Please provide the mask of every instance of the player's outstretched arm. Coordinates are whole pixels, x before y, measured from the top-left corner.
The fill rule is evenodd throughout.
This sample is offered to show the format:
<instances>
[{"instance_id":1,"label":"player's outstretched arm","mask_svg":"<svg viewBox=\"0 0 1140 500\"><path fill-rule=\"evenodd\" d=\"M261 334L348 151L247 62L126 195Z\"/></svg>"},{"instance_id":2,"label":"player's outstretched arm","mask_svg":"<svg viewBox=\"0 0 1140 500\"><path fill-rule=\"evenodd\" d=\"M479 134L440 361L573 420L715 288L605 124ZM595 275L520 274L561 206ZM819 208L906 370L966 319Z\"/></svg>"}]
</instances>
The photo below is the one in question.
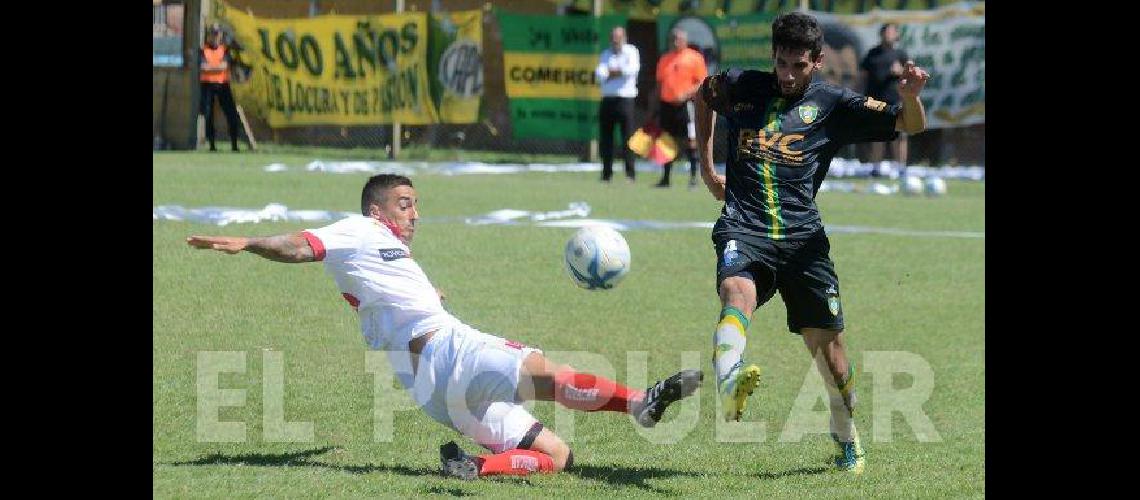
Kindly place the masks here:
<instances>
[{"instance_id":1,"label":"player's outstretched arm","mask_svg":"<svg viewBox=\"0 0 1140 500\"><path fill-rule=\"evenodd\" d=\"M709 190L717 200L725 200L725 177L716 173L713 163L713 128L715 124L716 112L708 106L705 95L708 91L707 86L711 84L708 77L698 91L698 97L694 99L695 107L695 115L697 138L697 146L702 179Z\"/></svg>"},{"instance_id":2,"label":"player's outstretched arm","mask_svg":"<svg viewBox=\"0 0 1140 500\"><path fill-rule=\"evenodd\" d=\"M920 93L929 77L926 71L915 65L913 61L908 61L899 80L898 89L901 100L902 109L896 122L896 130L910 134L922 132L926 127L926 117L924 107L919 97Z\"/></svg>"},{"instance_id":3,"label":"player's outstretched arm","mask_svg":"<svg viewBox=\"0 0 1140 500\"><path fill-rule=\"evenodd\" d=\"M233 254L243 251L247 251L277 262L292 263L312 262L316 260L314 252L301 232L267 237L230 237L208 236L190 236L186 240L190 246L201 249L211 249Z\"/></svg>"}]
</instances>

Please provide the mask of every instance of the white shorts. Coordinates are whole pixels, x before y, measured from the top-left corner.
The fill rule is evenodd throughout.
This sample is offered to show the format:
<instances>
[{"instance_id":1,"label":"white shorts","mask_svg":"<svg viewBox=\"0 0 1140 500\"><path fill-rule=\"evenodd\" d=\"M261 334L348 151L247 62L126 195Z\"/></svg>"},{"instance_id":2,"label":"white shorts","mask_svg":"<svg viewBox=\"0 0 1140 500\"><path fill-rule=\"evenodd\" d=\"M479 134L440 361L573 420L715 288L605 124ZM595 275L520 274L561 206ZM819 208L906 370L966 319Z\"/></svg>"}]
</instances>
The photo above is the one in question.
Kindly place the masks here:
<instances>
[{"instance_id":1,"label":"white shorts","mask_svg":"<svg viewBox=\"0 0 1140 500\"><path fill-rule=\"evenodd\" d=\"M413 391L413 398L427 414L437 421L458 431L495 453L518 447L521 441L532 441L542 427L521 403L518 397L521 365L528 354L540 350L485 333L462 324L440 329L424 347L419 358Z\"/></svg>"}]
</instances>

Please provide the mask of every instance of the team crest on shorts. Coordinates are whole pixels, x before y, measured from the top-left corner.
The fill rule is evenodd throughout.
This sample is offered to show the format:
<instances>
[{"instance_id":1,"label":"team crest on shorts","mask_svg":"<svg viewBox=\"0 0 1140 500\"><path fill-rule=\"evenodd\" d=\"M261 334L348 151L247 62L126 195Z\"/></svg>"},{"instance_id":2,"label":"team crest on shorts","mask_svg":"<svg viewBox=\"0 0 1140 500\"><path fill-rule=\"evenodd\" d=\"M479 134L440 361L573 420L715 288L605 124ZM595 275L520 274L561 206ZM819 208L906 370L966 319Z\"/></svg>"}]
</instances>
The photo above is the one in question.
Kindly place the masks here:
<instances>
[{"instance_id":1,"label":"team crest on shorts","mask_svg":"<svg viewBox=\"0 0 1140 500\"><path fill-rule=\"evenodd\" d=\"M829 309L833 316L838 316L840 304L837 296L832 296L828 298L828 303Z\"/></svg>"},{"instance_id":2,"label":"team crest on shorts","mask_svg":"<svg viewBox=\"0 0 1140 500\"><path fill-rule=\"evenodd\" d=\"M805 105L798 106L798 112L801 119L805 124L810 124L815 121L819 110L818 106L809 104Z\"/></svg>"},{"instance_id":3,"label":"team crest on shorts","mask_svg":"<svg viewBox=\"0 0 1140 500\"><path fill-rule=\"evenodd\" d=\"M723 266L727 267L733 265L740 257L740 253L737 249L737 245L735 240L729 240L727 243L723 253Z\"/></svg>"}]
</instances>

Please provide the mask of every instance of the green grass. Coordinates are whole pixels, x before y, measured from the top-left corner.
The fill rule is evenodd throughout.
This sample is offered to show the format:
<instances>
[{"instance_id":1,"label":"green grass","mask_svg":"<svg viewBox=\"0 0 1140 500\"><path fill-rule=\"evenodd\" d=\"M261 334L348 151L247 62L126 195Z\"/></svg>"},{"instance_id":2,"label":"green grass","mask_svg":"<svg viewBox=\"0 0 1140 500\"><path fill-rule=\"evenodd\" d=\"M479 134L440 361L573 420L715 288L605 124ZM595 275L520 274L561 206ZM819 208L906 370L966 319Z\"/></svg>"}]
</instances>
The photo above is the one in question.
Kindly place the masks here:
<instances>
[{"instance_id":1,"label":"green grass","mask_svg":"<svg viewBox=\"0 0 1140 500\"><path fill-rule=\"evenodd\" d=\"M437 446L454 438L471 453L477 446L415 410L396 413L392 442L373 441L374 378L365 369L365 348L355 317L319 264L283 265L252 256L193 251L182 242L188 234L267 235L303 229L308 224L272 223L220 227L157 220L153 225L153 494L158 497L493 495L505 497L681 495L685 496L842 497L985 496L985 240L872 234L832 234L832 254L841 280L849 353L861 368L867 352L902 351L920 356L934 371L934 391L922 406L942 440L920 443L904 418L895 414L889 441L875 441L876 384L910 385L912 377L862 372L857 422L869 454L866 474L857 478L827 470L832 448L825 434L808 434L801 442L779 442L805 377L813 369L799 338L786 330L784 306L778 296L754 315L746 357L764 368L762 383L744 415L745 421L766 422L766 439L759 443L718 443L712 390L700 391L698 424L675 444L653 444L628 419L614 414L576 414L572 433L577 470L566 474L463 482L437 477ZM590 366L569 351L587 352L606 361L619 381L662 378L680 368L684 351L709 375L712 332L719 308L714 282L715 258L707 229L625 232L634 256L631 274L614 291L588 292L575 288L562 270L561 251L572 230L529 226L468 226L447 217L478 215L497 209L560 210L573 201L588 201L596 218L714 221L721 205L703 191L650 189L657 176L642 174L637 184L600 185L594 173L415 177L425 223L417 232L414 254L435 285L446 292L451 313L483 331L541 347L557 360ZM260 207L276 201L295 209L356 210L365 175L301 172L313 153L289 154L155 153L152 197L155 205ZM823 193L819 200L825 223L938 231L985 231L985 183L950 182L950 195L935 199ZM220 420L246 424L245 442L215 443L197 441L196 359L203 350L244 352L246 372L220 375L220 388L245 390L245 406L221 409ZM300 443L267 442L263 429L263 352L284 353L284 419L314 423L314 440ZM553 403L536 403L532 412L558 432ZM627 352L645 352L648 374L629 369ZM381 387L383 402L411 403L405 395ZM264 173L260 168L275 161L289 164L290 172Z\"/></svg>"}]
</instances>

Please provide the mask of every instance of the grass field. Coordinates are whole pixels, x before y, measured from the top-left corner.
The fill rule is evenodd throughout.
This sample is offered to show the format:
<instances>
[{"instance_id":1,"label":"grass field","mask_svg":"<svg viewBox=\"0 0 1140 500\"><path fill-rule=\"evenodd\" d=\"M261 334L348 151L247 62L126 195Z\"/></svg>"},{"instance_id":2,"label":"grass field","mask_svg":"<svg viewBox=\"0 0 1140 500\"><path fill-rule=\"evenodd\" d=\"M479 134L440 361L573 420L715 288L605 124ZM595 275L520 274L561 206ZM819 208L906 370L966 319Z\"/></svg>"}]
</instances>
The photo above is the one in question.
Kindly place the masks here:
<instances>
[{"instance_id":1,"label":"grass field","mask_svg":"<svg viewBox=\"0 0 1140 500\"><path fill-rule=\"evenodd\" d=\"M462 482L438 477L438 446L454 438L469 452L480 451L474 444L417 411L396 412L391 442L374 441L373 401L409 403L407 396L377 385L365 366L365 347L354 315L320 264L284 265L247 254L232 256L189 249L182 240L189 234L270 235L307 228L314 224L270 223L216 226L156 220L153 225L153 494L158 497L493 495L505 497L649 495L791 497L981 497L985 488L985 239L877 234L832 234L832 254L841 280L849 353L860 368L868 357L896 351L918 355L933 370L933 391L922 407L941 440L921 443L909 422L896 412L887 439L875 439L875 406L889 400L885 386L901 390L918 381L907 374L861 373L858 425L868 453L866 472L859 478L829 470L832 447L826 434L809 434L797 443L779 439L812 364L799 338L786 330L783 302L777 297L754 315L746 357L764 369L761 386L750 402L743 420L766 423L766 439L756 443L718 442L712 384L700 392L698 423L674 444L654 444L626 417L610 413L576 414L572 433L556 425L554 403L535 403L534 415L572 439L577 467L567 474ZM638 184L599 184L596 173L532 173L519 175L415 176L423 219L415 237L414 255L436 286L446 291L450 312L478 329L543 348L555 359L590 366L588 355L603 357L618 380L643 385L685 367L702 367L709 376L713 329L719 309L714 284L715 259L707 229L625 232L633 257L632 271L616 290L590 293L573 286L561 267L562 248L573 229L517 226L468 226L454 219L506 208L541 211L565 209L569 201L588 201L594 218L714 221L720 205L703 190L651 190L656 175L641 175ZM276 201L294 209L357 210L365 174L309 173L300 168L314 156L299 154L156 153L153 157L153 205L262 207ZM948 196L936 199L824 193L818 198L825 224L935 231L985 231L985 183L950 182ZM244 352L245 372L218 376L219 387L245 390L244 406L222 408L219 420L246 424L243 442L219 443L198 441L197 358L203 351ZM312 441L270 442L263 421L263 354L275 350L284 357L284 420L313 423ZM277 161L291 166L290 172L264 173L262 167ZM649 362L647 373L632 369L640 355ZM687 351L692 366L681 365Z\"/></svg>"}]
</instances>

